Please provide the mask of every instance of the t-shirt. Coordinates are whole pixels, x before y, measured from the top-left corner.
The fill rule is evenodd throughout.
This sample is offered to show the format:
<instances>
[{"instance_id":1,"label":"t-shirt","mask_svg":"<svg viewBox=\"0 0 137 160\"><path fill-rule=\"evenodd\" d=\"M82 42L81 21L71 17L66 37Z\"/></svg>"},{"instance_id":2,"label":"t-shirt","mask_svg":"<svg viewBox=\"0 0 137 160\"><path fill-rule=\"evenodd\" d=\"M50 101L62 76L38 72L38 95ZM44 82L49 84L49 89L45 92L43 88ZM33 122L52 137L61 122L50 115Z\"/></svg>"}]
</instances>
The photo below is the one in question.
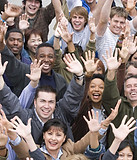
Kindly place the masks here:
<instances>
[{"instance_id":1,"label":"t-shirt","mask_svg":"<svg viewBox=\"0 0 137 160\"><path fill-rule=\"evenodd\" d=\"M98 52L98 56L99 58L103 63L105 67L105 71L107 68L107 66L105 61L102 56L103 54L106 58L106 50L110 51L109 50L110 46L112 48L112 52L114 52L117 42L117 41L119 37L119 35L116 35L111 32L108 26L106 30L106 31L103 36L98 36L96 32L96 51Z\"/></svg>"}]
</instances>

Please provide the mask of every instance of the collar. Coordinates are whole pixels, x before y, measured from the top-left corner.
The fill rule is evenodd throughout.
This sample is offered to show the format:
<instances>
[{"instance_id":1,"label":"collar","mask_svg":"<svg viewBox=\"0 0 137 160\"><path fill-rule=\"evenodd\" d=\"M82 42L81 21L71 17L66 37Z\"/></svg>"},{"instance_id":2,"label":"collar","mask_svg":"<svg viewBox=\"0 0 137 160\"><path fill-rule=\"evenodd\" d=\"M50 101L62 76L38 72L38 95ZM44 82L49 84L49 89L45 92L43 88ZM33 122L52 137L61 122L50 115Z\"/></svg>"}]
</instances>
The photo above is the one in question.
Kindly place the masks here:
<instances>
[{"instance_id":1,"label":"collar","mask_svg":"<svg viewBox=\"0 0 137 160\"><path fill-rule=\"evenodd\" d=\"M46 148L45 144L44 146L41 147L40 150L51 157L52 159L53 160L60 160L61 155L63 154L62 149L61 147L58 153L58 155L56 159L51 156L53 155L50 155Z\"/></svg>"},{"instance_id":2,"label":"collar","mask_svg":"<svg viewBox=\"0 0 137 160\"><path fill-rule=\"evenodd\" d=\"M36 109L34 109L34 113L35 111L36 116L42 125L43 126L44 126L44 122L42 122L42 121L38 115L36 111ZM54 118L54 114L52 114L52 120Z\"/></svg>"}]
</instances>

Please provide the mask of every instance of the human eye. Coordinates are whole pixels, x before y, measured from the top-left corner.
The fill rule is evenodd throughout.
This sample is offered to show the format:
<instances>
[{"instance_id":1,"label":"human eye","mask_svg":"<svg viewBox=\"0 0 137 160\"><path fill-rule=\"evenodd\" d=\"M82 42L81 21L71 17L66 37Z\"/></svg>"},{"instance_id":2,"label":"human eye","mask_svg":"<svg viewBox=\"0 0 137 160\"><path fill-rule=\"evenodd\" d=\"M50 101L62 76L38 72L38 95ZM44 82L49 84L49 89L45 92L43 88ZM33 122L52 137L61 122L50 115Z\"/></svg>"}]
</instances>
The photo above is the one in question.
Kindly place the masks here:
<instances>
[{"instance_id":1,"label":"human eye","mask_svg":"<svg viewBox=\"0 0 137 160\"><path fill-rule=\"evenodd\" d=\"M42 40L40 39L37 40L40 42L42 42Z\"/></svg>"},{"instance_id":2,"label":"human eye","mask_svg":"<svg viewBox=\"0 0 137 160\"><path fill-rule=\"evenodd\" d=\"M99 86L100 89L104 89L104 86Z\"/></svg>"},{"instance_id":3,"label":"human eye","mask_svg":"<svg viewBox=\"0 0 137 160\"><path fill-rule=\"evenodd\" d=\"M51 59L53 59L55 57L52 55L47 56Z\"/></svg>"},{"instance_id":4,"label":"human eye","mask_svg":"<svg viewBox=\"0 0 137 160\"><path fill-rule=\"evenodd\" d=\"M9 38L10 41L14 41L14 38Z\"/></svg>"},{"instance_id":5,"label":"human eye","mask_svg":"<svg viewBox=\"0 0 137 160\"><path fill-rule=\"evenodd\" d=\"M52 135L52 132L48 131L47 133L48 135Z\"/></svg>"},{"instance_id":6,"label":"human eye","mask_svg":"<svg viewBox=\"0 0 137 160\"><path fill-rule=\"evenodd\" d=\"M121 153L119 153L119 158L123 158L125 156Z\"/></svg>"},{"instance_id":7,"label":"human eye","mask_svg":"<svg viewBox=\"0 0 137 160\"><path fill-rule=\"evenodd\" d=\"M55 102L53 101L49 101L50 104L53 104Z\"/></svg>"},{"instance_id":8,"label":"human eye","mask_svg":"<svg viewBox=\"0 0 137 160\"><path fill-rule=\"evenodd\" d=\"M131 88L131 84L129 84L125 87L130 88Z\"/></svg>"},{"instance_id":9,"label":"human eye","mask_svg":"<svg viewBox=\"0 0 137 160\"><path fill-rule=\"evenodd\" d=\"M22 42L22 39L18 39L19 42Z\"/></svg>"},{"instance_id":10,"label":"human eye","mask_svg":"<svg viewBox=\"0 0 137 160\"><path fill-rule=\"evenodd\" d=\"M89 86L91 87L89 88L95 88L95 85L93 84Z\"/></svg>"},{"instance_id":11,"label":"human eye","mask_svg":"<svg viewBox=\"0 0 137 160\"><path fill-rule=\"evenodd\" d=\"M44 55L42 54L41 53L39 57L41 58L44 58Z\"/></svg>"}]
</instances>

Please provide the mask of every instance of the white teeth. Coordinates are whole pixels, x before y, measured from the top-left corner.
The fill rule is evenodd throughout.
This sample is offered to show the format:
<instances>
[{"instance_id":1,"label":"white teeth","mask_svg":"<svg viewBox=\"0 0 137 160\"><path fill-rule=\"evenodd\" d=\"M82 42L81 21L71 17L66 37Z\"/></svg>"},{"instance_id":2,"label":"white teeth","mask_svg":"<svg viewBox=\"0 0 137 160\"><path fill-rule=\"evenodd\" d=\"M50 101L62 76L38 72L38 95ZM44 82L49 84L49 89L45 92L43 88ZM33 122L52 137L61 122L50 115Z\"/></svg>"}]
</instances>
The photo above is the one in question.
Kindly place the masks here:
<instances>
[{"instance_id":1,"label":"white teeth","mask_svg":"<svg viewBox=\"0 0 137 160\"><path fill-rule=\"evenodd\" d=\"M94 94L92 95L94 96L99 96L101 95L96 93Z\"/></svg>"},{"instance_id":2,"label":"white teeth","mask_svg":"<svg viewBox=\"0 0 137 160\"><path fill-rule=\"evenodd\" d=\"M135 96L136 94L136 92L131 92L131 94L130 92L131 96Z\"/></svg>"}]
</instances>

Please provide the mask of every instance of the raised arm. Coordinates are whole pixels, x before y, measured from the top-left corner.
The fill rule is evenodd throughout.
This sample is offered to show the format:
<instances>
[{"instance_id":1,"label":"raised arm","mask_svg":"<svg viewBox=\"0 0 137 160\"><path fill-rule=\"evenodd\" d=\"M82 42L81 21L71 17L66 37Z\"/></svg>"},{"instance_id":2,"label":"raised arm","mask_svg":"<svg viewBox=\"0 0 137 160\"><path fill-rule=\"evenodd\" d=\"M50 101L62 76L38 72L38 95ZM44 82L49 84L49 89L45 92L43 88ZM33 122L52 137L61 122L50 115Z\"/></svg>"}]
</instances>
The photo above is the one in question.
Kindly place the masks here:
<instances>
[{"instance_id":1,"label":"raised arm","mask_svg":"<svg viewBox=\"0 0 137 160\"><path fill-rule=\"evenodd\" d=\"M107 50L106 52L107 56L107 58L105 58L104 54L103 57L106 62L108 70L107 75L107 79L110 81L114 80L116 72L122 61L120 57L119 60L117 60L119 48L118 50L117 47L114 55L113 57L113 53L110 47L110 56Z\"/></svg>"},{"instance_id":2,"label":"raised arm","mask_svg":"<svg viewBox=\"0 0 137 160\"><path fill-rule=\"evenodd\" d=\"M66 54L64 58L63 59L67 66L66 68L69 72L74 73L75 77L77 83L82 86L83 84L83 79L84 75L83 72L83 68L80 62L79 62L74 54L73 53L71 57L71 54Z\"/></svg>"},{"instance_id":3,"label":"raised arm","mask_svg":"<svg viewBox=\"0 0 137 160\"><path fill-rule=\"evenodd\" d=\"M5 4L4 11L2 14L1 18L6 21L9 17L16 17L20 15L22 11L22 8L19 6L9 3L7 4Z\"/></svg>"},{"instance_id":4,"label":"raised arm","mask_svg":"<svg viewBox=\"0 0 137 160\"><path fill-rule=\"evenodd\" d=\"M56 18L58 22L61 12L62 14L63 12L61 7L61 3L60 0L51 0L54 7Z\"/></svg>"},{"instance_id":5,"label":"raised arm","mask_svg":"<svg viewBox=\"0 0 137 160\"><path fill-rule=\"evenodd\" d=\"M28 120L28 124L26 125L24 125L20 118L16 116L11 120L12 122L13 127L15 128L10 131L16 132L19 135L24 139L25 139L26 142L30 151L30 154L32 158L39 160L45 160L45 156L43 154L37 147L31 134L31 119ZM22 152L22 154L26 155L27 153L24 152L25 151L20 150L19 152ZM38 154L35 154L36 152L38 152ZM19 154L17 151L16 153ZM33 157L34 154L36 155Z\"/></svg>"},{"instance_id":6,"label":"raised arm","mask_svg":"<svg viewBox=\"0 0 137 160\"><path fill-rule=\"evenodd\" d=\"M31 72L30 74L26 74L27 77L31 80L29 84L25 87L21 93L20 98L19 96L20 103L23 109L24 108L30 108L32 103L33 103L35 92L39 82L39 80L41 76L41 70L43 65L44 64L40 65L41 61L40 59L38 63L37 58L36 60L35 58L34 63L31 64L30 69L31 67Z\"/></svg>"},{"instance_id":7,"label":"raised arm","mask_svg":"<svg viewBox=\"0 0 137 160\"><path fill-rule=\"evenodd\" d=\"M97 66L99 61L98 59L95 64L95 60L95 51L94 53L93 51L91 56L91 51L90 50L87 52L85 52L85 60L81 55L81 58L83 62L85 67L86 73L85 73L87 77L91 77L97 68Z\"/></svg>"},{"instance_id":8,"label":"raised arm","mask_svg":"<svg viewBox=\"0 0 137 160\"><path fill-rule=\"evenodd\" d=\"M132 116L126 123L127 115L125 115L122 121L120 126L118 126L120 127L116 129L113 123L111 123L111 125L115 138L113 142L112 143L112 144L109 149L110 152L114 157L118 149L120 144L128 135L128 134L136 129L137 129L137 127L133 127L136 122ZM111 158L107 157L107 153L106 155L105 153L102 159L103 160L107 160L105 159L109 160Z\"/></svg>"},{"instance_id":9,"label":"raised arm","mask_svg":"<svg viewBox=\"0 0 137 160\"><path fill-rule=\"evenodd\" d=\"M111 7L113 0L106 0L105 4L103 6L101 11L99 20L96 31L98 36L103 36L107 28L110 15L111 9Z\"/></svg>"}]
</instances>

